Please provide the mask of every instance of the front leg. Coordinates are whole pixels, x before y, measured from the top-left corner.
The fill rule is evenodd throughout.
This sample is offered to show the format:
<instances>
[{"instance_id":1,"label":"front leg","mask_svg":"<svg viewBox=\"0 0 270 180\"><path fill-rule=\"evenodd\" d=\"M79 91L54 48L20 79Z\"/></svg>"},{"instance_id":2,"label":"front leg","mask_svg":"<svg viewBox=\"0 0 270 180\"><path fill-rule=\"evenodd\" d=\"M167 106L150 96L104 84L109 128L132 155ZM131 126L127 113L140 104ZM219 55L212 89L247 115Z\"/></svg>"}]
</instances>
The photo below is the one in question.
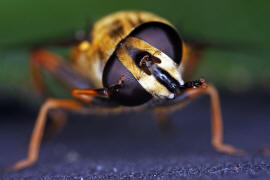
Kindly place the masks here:
<instances>
[{"instance_id":1,"label":"front leg","mask_svg":"<svg viewBox=\"0 0 270 180\"><path fill-rule=\"evenodd\" d=\"M46 122L46 117L49 110L61 108L62 109L66 109L75 111L79 111L82 107L80 104L72 100L71 100L70 100L48 99L42 106L35 124L30 141L27 157L26 158L22 160L17 162L15 165L10 168L10 170L19 170L27 167L30 166L35 163L38 157L40 146L44 132L44 130Z\"/></svg>"},{"instance_id":2,"label":"front leg","mask_svg":"<svg viewBox=\"0 0 270 180\"><path fill-rule=\"evenodd\" d=\"M35 126L33 130L29 145L27 157L26 158L22 160L17 162L15 165L10 168L10 170L18 170L23 169L35 163L38 157L40 146L43 137L47 116L48 112L52 110L61 109L63 109L77 112L81 112L85 111L85 107L79 103L73 100L65 99L51 99L53 98L49 99L44 103L40 109L39 114L36 121ZM94 89L80 90L78 89L73 91L72 95L77 98L80 97L79 99L90 104L92 103L93 98L97 97L101 97L105 96L104 92L108 91L106 90L108 89ZM102 102L103 101L99 101L100 105L102 105ZM113 108L110 110L113 111ZM106 103L106 101L103 102L104 103Z\"/></svg>"},{"instance_id":3,"label":"front leg","mask_svg":"<svg viewBox=\"0 0 270 180\"><path fill-rule=\"evenodd\" d=\"M237 155L242 154L245 152L242 150L240 150L232 146L233 145L224 144L223 139L223 124L220 105L218 93L216 89L213 84L212 86L211 84L206 87L190 88L186 90L174 99L172 103L174 103L169 110L174 110L178 109L187 103L193 100L199 96L205 94L210 96L211 112L211 142L214 148L219 152L226 153L226 154Z\"/></svg>"}]
</instances>

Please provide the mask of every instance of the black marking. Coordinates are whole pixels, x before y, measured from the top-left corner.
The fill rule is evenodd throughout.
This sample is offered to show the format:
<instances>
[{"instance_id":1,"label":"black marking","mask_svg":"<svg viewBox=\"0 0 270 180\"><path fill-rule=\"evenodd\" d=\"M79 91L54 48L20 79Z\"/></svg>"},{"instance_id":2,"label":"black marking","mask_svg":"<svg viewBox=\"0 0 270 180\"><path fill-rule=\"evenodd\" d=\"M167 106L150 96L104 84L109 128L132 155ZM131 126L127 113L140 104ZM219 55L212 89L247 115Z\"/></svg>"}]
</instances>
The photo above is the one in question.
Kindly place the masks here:
<instances>
[{"instance_id":1,"label":"black marking","mask_svg":"<svg viewBox=\"0 0 270 180\"><path fill-rule=\"evenodd\" d=\"M124 31L123 26L120 20L118 20L114 21L112 24L109 24L111 25L107 27L111 29L109 31L108 33L110 37L114 39L114 38L118 37L122 34L123 34Z\"/></svg>"},{"instance_id":2,"label":"black marking","mask_svg":"<svg viewBox=\"0 0 270 180\"><path fill-rule=\"evenodd\" d=\"M133 27L136 27L138 25L134 22L133 21L131 18L127 18L128 23Z\"/></svg>"},{"instance_id":3,"label":"black marking","mask_svg":"<svg viewBox=\"0 0 270 180\"><path fill-rule=\"evenodd\" d=\"M153 65L161 63L161 61L160 59L156 57L151 55L149 52L136 48L126 45L125 46L125 47L129 55L132 59L136 65L138 67L144 71L147 75L151 75L152 74L151 70Z\"/></svg>"},{"instance_id":4,"label":"black marking","mask_svg":"<svg viewBox=\"0 0 270 180\"><path fill-rule=\"evenodd\" d=\"M176 93L179 88L180 85L178 81L171 76L168 72L156 66L153 70L154 77L163 85L171 92L174 93Z\"/></svg>"},{"instance_id":5,"label":"black marking","mask_svg":"<svg viewBox=\"0 0 270 180\"><path fill-rule=\"evenodd\" d=\"M139 65L141 61L146 55L151 56L150 53L147 52L139 49L128 46L126 46L127 51L129 55L138 67L140 67Z\"/></svg>"},{"instance_id":6,"label":"black marking","mask_svg":"<svg viewBox=\"0 0 270 180\"><path fill-rule=\"evenodd\" d=\"M186 89L196 87L198 87L204 84L203 83L201 80L195 80L193 81L189 81L185 83L185 84L180 86L179 88L182 89Z\"/></svg>"},{"instance_id":7,"label":"black marking","mask_svg":"<svg viewBox=\"0 0 270 180\"><path fill-rule=\"evenodd\" d=\"M104 60L105 60L105 56L106 57L104 53L101 49L98 49L97 54L98 52L99 59Z\"/></svg>"}]
</instances>

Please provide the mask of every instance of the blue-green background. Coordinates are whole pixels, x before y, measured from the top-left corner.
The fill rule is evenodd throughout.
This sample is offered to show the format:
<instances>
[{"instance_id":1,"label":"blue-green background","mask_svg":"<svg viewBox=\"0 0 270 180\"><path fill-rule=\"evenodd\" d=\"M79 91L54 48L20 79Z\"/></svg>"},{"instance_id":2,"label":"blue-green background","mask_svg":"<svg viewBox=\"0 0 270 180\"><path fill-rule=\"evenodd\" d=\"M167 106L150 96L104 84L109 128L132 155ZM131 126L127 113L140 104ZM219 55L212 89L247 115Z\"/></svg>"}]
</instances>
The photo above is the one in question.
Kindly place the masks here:
<instances>
[{"instance_id":1,"label":"blue-green background","mask_svg":"<svg viewBox=\"0 0 270 180\"><path fill-rule=\"evenodd\" d=\"M232 44L233 49L238 49L233 51L212 48L205 51L203 60L201 61L199 69L194 76L197 78L203 76L209 81L213 82L221 89L236 92L259 90L265 91L269 91L270 87L270 64L268 52L270 41L269 33L270 29L269 21L270 13L269 1L265 0L258 1L240 0L206 1L188 0L166 1L162 0L148 1L139 0L135 1L109 1L101 0L97 1L83 0L72 1L62 0L48 0L44 1L30 0L0 0L0 87L2 96L6 94L13 95L20 95L31 92L32 87L28 67L29 48L32 44L56 37L64 37L79 29L85 29L88 25L89 21L93 22L102 17L116 11L123 10L144 10L152 12L166 18L178 27L183 37L191 37L208 41L217 41ZM61 51L64 56L68 56L68 50Z\"/></svg>"}]
</instances>

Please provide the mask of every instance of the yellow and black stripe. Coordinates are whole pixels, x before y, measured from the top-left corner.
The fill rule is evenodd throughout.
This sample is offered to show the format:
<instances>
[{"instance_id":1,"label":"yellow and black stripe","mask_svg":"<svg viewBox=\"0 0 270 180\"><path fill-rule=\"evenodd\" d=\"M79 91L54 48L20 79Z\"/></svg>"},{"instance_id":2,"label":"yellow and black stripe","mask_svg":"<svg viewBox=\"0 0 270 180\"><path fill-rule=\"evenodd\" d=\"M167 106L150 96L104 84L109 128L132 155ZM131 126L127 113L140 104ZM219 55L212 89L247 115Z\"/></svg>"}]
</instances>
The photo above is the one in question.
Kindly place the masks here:
<instances>
[{"instance_id":1,"label":"yellow and black stripe","mask_svg":"<svg viewBox=\"0 0 270 180\"><path fill-rule=\"evenodd\" d=\"M167 55L161 51L142 40L134 37L128 37L121 45L117 51L117 56L123 65L128 69L143 88L151 94L156 97L161 97L174 98L174 93L173 86L177 86L178 84L183 85L184 83L178 70L178 65ZM145 73L142 69L140 69L136 63L136 60L131 57L129 53L130 49L137 49L143 52L147 52L154 57L160 59L161 63L154 66L156 66L153 70L153 74L149 75Z\"/></svg>"}]
</instances>

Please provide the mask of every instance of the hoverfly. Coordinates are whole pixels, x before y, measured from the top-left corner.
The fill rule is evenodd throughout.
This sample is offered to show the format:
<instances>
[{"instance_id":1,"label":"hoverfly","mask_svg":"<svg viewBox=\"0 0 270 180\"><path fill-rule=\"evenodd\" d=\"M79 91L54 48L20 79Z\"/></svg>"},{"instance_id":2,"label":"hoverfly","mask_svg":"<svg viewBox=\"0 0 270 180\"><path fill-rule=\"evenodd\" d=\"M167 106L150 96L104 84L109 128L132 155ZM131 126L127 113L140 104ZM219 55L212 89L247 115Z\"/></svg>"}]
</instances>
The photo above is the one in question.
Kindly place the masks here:
<instances>
[{"instance_id":1,"label":"hoverfly","mask_svg":"<svg viewBox=\"0 0 270 180\"><path fill-rule=\"evenodd\" d=\"M212 133L211 142L213 146L217 151L229 154L237 154L243 152L230 145L224 144L223 139L223 132L222 119L218 93L214 85L206 83L204 79L192 81L186 81L193 70L193 66L198 59L197 50L191 45L183 41L176 29L170 22L152 13L136 11L122 11L105 17L95 23L91 32L90 38L81 42L73 47L71 55L72 65L65 63L61 57L44 49L35 49L32 53L30 63L35 84L39 90L42 90L43 86L40 70L44 70L48 72L71 90L71 93L74 99L59 99L51 98L47 99L41 107L32 134L29 146L27 157L13 165L12 170L19 170L27 167L35 163L38 157L40 147L46 122L46 117L49 111L55 109L63 109L71 111L93 114L98 113L117 113L134 110L139 111L147 109L152 109L158 122L166 122L168 113L176 110L201 95L205 94L210 96L211 106L211 117Z\"/></svg>"}]
</instances>

